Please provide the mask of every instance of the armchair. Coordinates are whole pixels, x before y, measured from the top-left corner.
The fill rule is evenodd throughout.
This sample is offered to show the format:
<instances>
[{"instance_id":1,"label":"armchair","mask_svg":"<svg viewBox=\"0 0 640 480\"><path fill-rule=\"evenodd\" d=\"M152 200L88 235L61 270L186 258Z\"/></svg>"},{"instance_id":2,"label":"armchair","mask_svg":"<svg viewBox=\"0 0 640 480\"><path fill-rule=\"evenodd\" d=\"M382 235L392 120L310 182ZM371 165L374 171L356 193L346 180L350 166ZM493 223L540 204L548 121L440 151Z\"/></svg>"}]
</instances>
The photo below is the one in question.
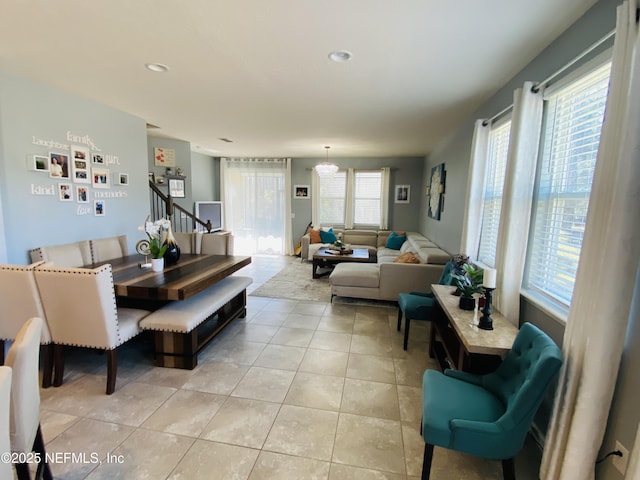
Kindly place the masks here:
<instances>
[{"instance_id":1,"label":"armchair","mask_svg":"<svg viewBox=\"0 0 640 480\"><path fill-rule=\"evenodd\" d=\"M544 332L526 322L517 335L512 348L496 371L485 375L478 375L446 369L444 374L434 370L427 370L423 377L423 415L421 431L425 444L422 479L429 480L434 445L490 459L502 460L504 480L515 480L514 457L521 449L536 412L549 386L562 364L562 352Z\"/></svg>"},{"instance_id":2,"label":"armchair","mask_svg":"<svg viewBox=\"0 0 640 480\"><path fill-rule=\"evenodd\" d=\"M34 272L54 344L54 386L61 386L64 373L64 345L77 346L106 350L107 355L107 382L106 393L111 394L115 389L117 369L117 361L116 348L141 332L139 321L151 312L145 310L130 308L118 308L116 304L111 266L107 264L94 269L70 268L65 269L47 268L39 268Z\"/></svg>"},{"instance_id":3,"label":"armchair","mask_svg":"<svg viewBox=\"0 0 640 480\"><path fill-rule=\"evenodd\" d=\"M432 293L428 292L411 292L407 293L399 293L398 300L399 307L397 325L397 330L400 331L401 327L402 317L405 316L405 326L403 348L407 351L410 325L410 320L430 320L434 301ZM448 261L445 265L444 269L440 278L437 284L444 285L452 284L455 265L454 261Z\"/></svg>"}]
</instances>

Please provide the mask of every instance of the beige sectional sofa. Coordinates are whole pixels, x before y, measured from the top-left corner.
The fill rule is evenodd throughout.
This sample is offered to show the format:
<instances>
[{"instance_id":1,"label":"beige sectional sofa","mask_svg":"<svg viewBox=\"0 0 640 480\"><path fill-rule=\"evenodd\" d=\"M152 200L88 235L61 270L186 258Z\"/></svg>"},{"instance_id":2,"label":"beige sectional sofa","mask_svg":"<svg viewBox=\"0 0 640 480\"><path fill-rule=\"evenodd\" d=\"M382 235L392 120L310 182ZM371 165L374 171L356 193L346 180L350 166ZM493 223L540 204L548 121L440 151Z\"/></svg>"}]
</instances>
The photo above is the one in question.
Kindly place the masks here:
<instances>
[{"instance_id":1,"label":"beige sectional sofa","mask_svg":"<svg viewBox=\"0 0 640 480\"><path fill-rule=\"evenodd\" d=\"M430 285L438 281L446 262L451 259L451 255L440 248L421 234L416 232L406 232L407 239L399 250L384 247L392 231L348 230L334 229L334 233L345 243L355 248L367 248L377 253L377 263L339 263L329 277L332 296L339 296L396 301L399 293L403 292L428 290ZM310 237L307 233L302 239L301 258L312 260L314 252L327 244L310 243ZM413 252L421 263L394 263L395 258L406 252Z\"/></svg>"}]
</instances>

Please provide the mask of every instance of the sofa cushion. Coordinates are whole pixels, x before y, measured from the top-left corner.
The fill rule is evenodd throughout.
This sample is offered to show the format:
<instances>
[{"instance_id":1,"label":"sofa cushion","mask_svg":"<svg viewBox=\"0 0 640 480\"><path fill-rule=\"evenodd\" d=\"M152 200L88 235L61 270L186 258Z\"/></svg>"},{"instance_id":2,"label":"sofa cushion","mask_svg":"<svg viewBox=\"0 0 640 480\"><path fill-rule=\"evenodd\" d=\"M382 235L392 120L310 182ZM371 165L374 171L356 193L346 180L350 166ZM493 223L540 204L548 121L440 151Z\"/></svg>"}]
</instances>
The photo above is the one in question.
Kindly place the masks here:
<instances>
[{"instance_id":1,"label":"sofa cushion","mask_svg":"<svg viewBox=\"0 0 640 480\"><path fill-rule=\"evenodd\" d=\"M310 239L310 243L312 244L317 243L322 243L320 232L320 230L312 229L309 232Z\"/></svg>"},{"instance_id":2,"label":"sofa cushion","mask_svg":"<svg viewBox=\"0 0 640 480\"><path fill-rule=\"evenodd\" d=\"M399 250L407 239L406 235L400 235L393 231L389 236L385 245L385 247L390 249Z\"/></svg>"},{"instance_id":3,"label":"sofa cushion","mask_svg":"<svg viewBox=\"0 0 640 480\"><path fill-rule=\"evenodd\" d=\"M444 265L451 259L451 255L444 251L438 248L426 247L428 248L421 248L417 251L420 258L424 263Z\"/></svg>"},{"instance_id":4,"label":"sofa cushion","mask_svg":"<svg viewBox=\"0 0 640 480\"><path fill-rule=\"evenodd\" d=\"M365 245L369 247L376 248L377 246L377 242L378 232L374 230L357 230L345 230L343 236L342 241L347 244L356 245Z\"/></svg>"},{"instance_id":5,"label":"sofa cushion","mask_svg":"<svg viewBox=\"0 0 640 480\"><path fill-rule=\"evenodd\" d=\"M337 238L332 228L327 231L324 230L320 230L319 232L322 244L323 243L334 243L337 239Z\"/></svg>"},{"instance_id":6,"label":"sofa cushion","mask_svg":"<svg viewBox=\"0 0 640 480\"><path fill-rule=\"evenodd\" d=\"M331 285L355 287L366 287L377 288L379 285L379 269L377 264L371 264L353 263L346 262L337 264L330 276L330 281Z\"/></svg>"},{"instance_id":7,"label":"sofa cushion","mask_svg":"<svg viewBox=\"0 0 640 480\"><path fill-rule=\"evenodd\" d=\"M396 257L393 261L395 263L409 263L416 264L420 263L420 259L412 252L408 252L402 253L402 254Z\"/></svg>"}]
</instances>

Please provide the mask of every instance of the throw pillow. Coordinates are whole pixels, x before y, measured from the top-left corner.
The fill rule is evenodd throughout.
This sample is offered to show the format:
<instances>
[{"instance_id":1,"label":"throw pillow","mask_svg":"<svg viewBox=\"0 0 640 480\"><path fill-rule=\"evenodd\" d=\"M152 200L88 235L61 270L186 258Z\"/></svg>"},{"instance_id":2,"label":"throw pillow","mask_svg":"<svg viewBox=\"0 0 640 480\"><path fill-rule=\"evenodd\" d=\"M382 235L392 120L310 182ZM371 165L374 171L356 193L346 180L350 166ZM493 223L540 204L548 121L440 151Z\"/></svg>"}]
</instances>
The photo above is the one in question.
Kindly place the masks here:
<instances>
[{"instance_id":1,"label":"throw pillow","mask_svg":"<svg viewBox=\"0 0 640 480\"><path fill-rule=\"evenodd\" d=\"M412 252L405 252L394 259L394 263L409 263L416 264L420 263L420 261L418 257Z\"/></svg>"},{"instance_id":2,"label":"throw pillow","mask_svg":"<svg viewBox=\"0 0 640 480\"><path fill-rule=\"evenodd\" d=\"M327 243L331 244L335 242L337 238L332 228L327 231L321 230L320 231L321 243Z\"/></svg>"},{"instance_id":3,"label":"throw pillow","mask_svg":"<svg viewBox=\"0 0 640 480\"><path fill-rule=\"evenodd\" d=\"M403 244L406 240L406 235L399 235L394 232L392 232L389 236L385 245L385 247L391 249L396 250L400 250Z\"/></svg>"},{"instance_id":4,"label":"throw pillow","mask_svg":"<svg viewBox=\"0 0 640 480\"><path fill-rule=\"evenodd\" d=\"M322 243L320 232L320 230L311 229L309 232L310 238L310 243L313 244L318 243Z\"/></svg>"}]
</instances>

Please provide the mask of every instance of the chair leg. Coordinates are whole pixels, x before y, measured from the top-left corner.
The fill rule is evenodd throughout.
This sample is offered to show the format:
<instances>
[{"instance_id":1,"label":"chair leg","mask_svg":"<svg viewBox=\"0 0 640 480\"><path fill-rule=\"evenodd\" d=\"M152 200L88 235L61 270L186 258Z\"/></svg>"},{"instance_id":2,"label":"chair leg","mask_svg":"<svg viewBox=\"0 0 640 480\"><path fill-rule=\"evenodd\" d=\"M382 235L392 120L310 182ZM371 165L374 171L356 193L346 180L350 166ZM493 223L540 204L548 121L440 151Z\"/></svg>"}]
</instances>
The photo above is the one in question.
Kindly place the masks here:
<instances>
[{"instance_id":1,"label":"chair leg","mask_svg":"<svg viewBox=\"0 0 640 480\"><path fill-rule=\"evenodd\" d=\"M107 383L106 394L111 395L115 390L117 370L117 356L116 349L112 349L107 351Z\"/></svg>"},{"instance_id":2,"label":"chair leg","mask_svg":"<svg viewBox=\"0 0 640 480\"><path fill-rule=\"evenodd\" d=\"M401 327L401 322L403 314L403 312L401 308L400 307L398 312L397 327L397 331L400 331Z\"/></svg>"},{"instance_id":3,"label":"chair leg","mask_svg":"<svg viewBox=\"0 0 640 480\"><path fill-rule=\"evenodd\" d=\"M4 365L5 357L5 340L0 340L0 365Z\"/></svg>"},{"instance_id":4,"label":"chair leg","mask_svg":"<svg viewBox=\"0 0 640 480\"><path fill-rule=\"evenodd\" d=\"M408 345L408 341L410 325L410 318L406 316L405 321L405 325L404 340L403 347L406 352Z\"/></svg>"},{"instance_id":5,"label":"chair leg","mask_svg":"<svg viewBox=\"0 0 640 480\"><path fill-rule=\"evenodd\" d=\"M54 359L53 363L54 369L54 374L53 383L54 387L58 387L62 385L63 381L64 373L64 345L55 344L53 348L54 348Z\"/></svg>"},{"instance_id":6,"label":"chair leg","mask_svg":"<svg viewBox=\"0 0 640 480\"><path fill-rule=\"evenodd\" d=\"M428 443L425 443L423 462L422 474L421 479L424 480L430 480L430 472L432 461L434 446Z\"/></svg>"},{"instance_id":7,"label":"chair leg","mask_svg":"<svg viewBox=\"0 0 640 480\"><path fill-rule=\"evenodd\" d=\"M54 351L53 344L42 345L43 361L43 371L42 388L48 388L52 385Z\"/></svg>"},{"instance_id":8,"label":"chair leg","mask_svg":"<svg viewBox=\"0 0 640 480\"><path fill-rule=\"evenodd\" d=\"M46 452L40 424L38 426L36 436L34 441L33 450L40 455L41 460L38 465L36 473L35 480L39 480L41 477L44 480L53 480L53 476L49 465L46 458Z\"/></svg>"},{"instance_id":9,"label":"chair leg","mask_svg":"<svg viewBox=\"0 0 640 480\"><path fill-rule=\"evenodd\" d=\"M503 480L516 480L514 459L512 458L502 460L503 476Z\"/></svg>"}]
</instances>

